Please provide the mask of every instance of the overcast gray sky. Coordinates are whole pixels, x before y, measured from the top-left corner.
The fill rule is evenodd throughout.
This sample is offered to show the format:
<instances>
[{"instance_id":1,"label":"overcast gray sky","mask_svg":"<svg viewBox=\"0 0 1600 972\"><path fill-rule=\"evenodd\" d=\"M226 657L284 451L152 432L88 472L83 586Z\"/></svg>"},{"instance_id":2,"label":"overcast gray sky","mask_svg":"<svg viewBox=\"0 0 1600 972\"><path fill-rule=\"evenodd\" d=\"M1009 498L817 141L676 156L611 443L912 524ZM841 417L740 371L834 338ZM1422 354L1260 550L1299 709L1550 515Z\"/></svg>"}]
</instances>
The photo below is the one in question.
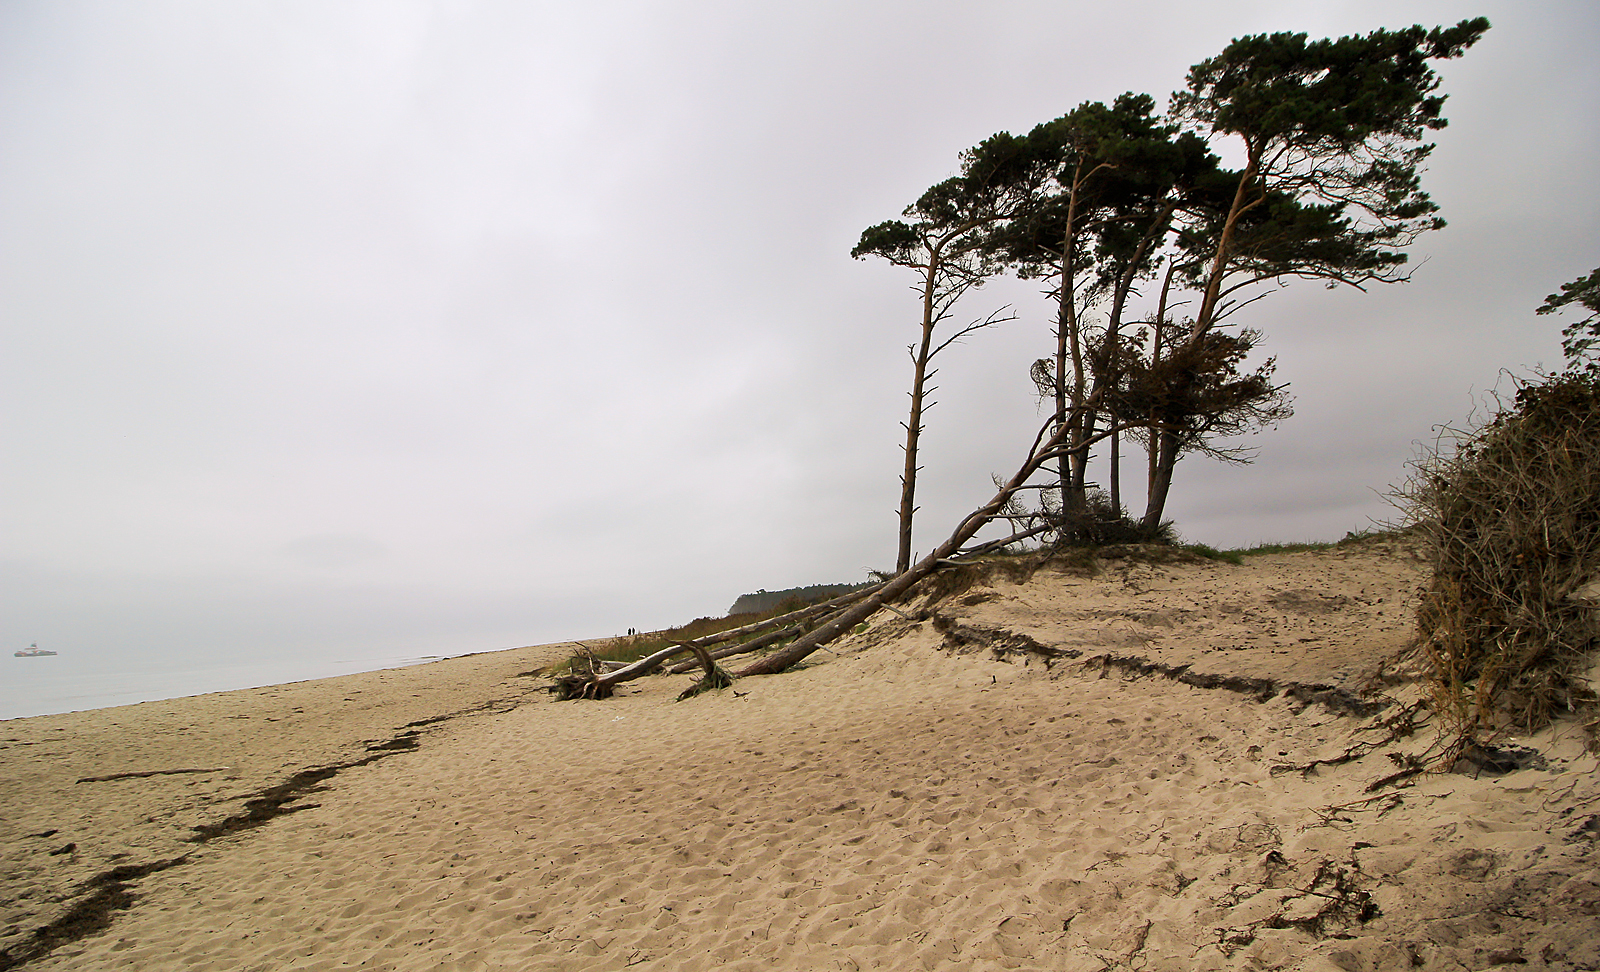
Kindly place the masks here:
<instances>
[{"instance_id":1,"label":"overcast gray sky","mask_svg":"<svg viewBox=\"0 0 1600 972\"><path fill-rule=\"evenodd\" d=\"M1448 119L1425 182L1451 225L1414 246L1414 281L1361 294L1299 283L1246 311L1296 396L1296 417L1259 438L1253 467L1182 462L1169 509L1186 537L1220 546L1337 536L1391 513L1380 496L1437 423L1462 422L1502 372L1559 366L1559 323L1532 315L1544 295L1600 263L1600 9L1591 0L1459 2L805 2L249 2L6 2L0 5L0 355L4 645L228 656L270 651L453 653L665 625L723 611L744 590L855 580L893 562L900 430L918 307L905 271L848 258L856 236L956 170L959 152L997 130L1024 131L1081 103L1136 89L1165 99L1191 66L1242 34L1293 29L1324 36L1487 15L1495 26L1464 59L1441 64ZM967 300L971 318L1013 302L1021 319L947 352L927 435L918 549L925 551L991 492L990 473L1012 471L1040 419L1026 368L1050 347L1048 309L1033 285L995 283Z\"/></svg>"}]
</instances>

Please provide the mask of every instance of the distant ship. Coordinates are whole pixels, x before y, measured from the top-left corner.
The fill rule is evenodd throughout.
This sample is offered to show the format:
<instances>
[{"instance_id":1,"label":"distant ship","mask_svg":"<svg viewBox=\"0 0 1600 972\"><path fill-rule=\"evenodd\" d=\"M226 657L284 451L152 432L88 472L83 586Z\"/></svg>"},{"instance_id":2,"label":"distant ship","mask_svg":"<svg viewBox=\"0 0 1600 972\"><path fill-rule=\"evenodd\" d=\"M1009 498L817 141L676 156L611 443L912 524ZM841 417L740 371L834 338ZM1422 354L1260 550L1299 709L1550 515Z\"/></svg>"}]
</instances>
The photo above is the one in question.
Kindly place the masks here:
<instances>
[{"instance_id":1,"label":"distant ship","mask_svg":"<svg viewBox=\"0 0 1600 972\"><path fill-rule=\"evenodd\" d=\"M14 652L15 657L33 657L54 656L58 654L55 651L39 649L36 642L27 649Z\"/></svg>"}]
</instances>

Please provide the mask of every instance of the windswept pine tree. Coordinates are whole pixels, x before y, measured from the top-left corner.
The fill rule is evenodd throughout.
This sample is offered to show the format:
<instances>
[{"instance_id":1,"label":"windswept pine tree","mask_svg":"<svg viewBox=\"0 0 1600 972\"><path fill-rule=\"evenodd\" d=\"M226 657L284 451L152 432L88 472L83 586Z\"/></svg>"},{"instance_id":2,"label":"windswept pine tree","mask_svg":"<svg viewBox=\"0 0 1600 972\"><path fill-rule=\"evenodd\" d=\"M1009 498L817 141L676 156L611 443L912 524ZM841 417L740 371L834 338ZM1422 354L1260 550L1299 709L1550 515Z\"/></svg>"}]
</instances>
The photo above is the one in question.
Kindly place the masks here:
<instances>
[{"instance_id":1,"label":"windswept pine tree","mask_svg":"<svg viewBox=\"0 0 1600 972\"><path fill-rule=\"evenodd\" d=\"M1186 451L1241 458L1212 441L1287 417L1287 399L1269 361L1251 371L1245 360L1261 340L1258 328L1233 328L1232 316L1264 294L1263 285L1300 277L1359 288L1406 279L1404 246L1444 223L1420 183L1421 168L1432 149L1422 137L1445 126L1433 61L1460 57L1490 26L1481 17L1449 28L1410 28L1315 42L1291 33L1244 37L1193 69L1162 118L1148 95L1124 94L1109 106L1092 101L1020 138L1001 132L961 155L961 173L930 188L902 216L863 231L852 256L877 256L915 271L921 311L906 438L896 572L870 587L736 633L773 629L794 640L739 672L746 675L782 672L904 594L939 568L1047 532L1075 540L1088 517L1088 465L1095 448L1129 433L1143 438L1150 453L1146 509L1137 529L1158 533L1176 463ZM1031 375L1054 406L1014 474L920 561L910 561L919 439L933 357L958 337L997 322L991 314L937 341L934 330L953 316L958 299L1007 267L1026 279L1045 279L1054 310L1053 355L1036 362ZM678 644L624 669L573 680L572 693L591 696L654 669L675 653L694 651L712 675L707 638ZM1016 516L1017 497L1037 489L1061 495L1060 515ZM1158 299L1139 319L1124 321L1142 284L1158 282ZM1593 308L1583 280L1550 299L1556 308L1574 301ZM1225 168L1213 148L1231 142L1244 158L1240 169ZM769 633L715 652L719 658L773 643ZM1011 534L979 543L977 534L995 521L1011 522ZM1592 317L1568 337L1583 343L1594 333ZM1170 313L1180 302L1194 306L1191 318L1174 322ZM1113 485L1113 513L1123 516Z\"/></svg>"}]
</instances>

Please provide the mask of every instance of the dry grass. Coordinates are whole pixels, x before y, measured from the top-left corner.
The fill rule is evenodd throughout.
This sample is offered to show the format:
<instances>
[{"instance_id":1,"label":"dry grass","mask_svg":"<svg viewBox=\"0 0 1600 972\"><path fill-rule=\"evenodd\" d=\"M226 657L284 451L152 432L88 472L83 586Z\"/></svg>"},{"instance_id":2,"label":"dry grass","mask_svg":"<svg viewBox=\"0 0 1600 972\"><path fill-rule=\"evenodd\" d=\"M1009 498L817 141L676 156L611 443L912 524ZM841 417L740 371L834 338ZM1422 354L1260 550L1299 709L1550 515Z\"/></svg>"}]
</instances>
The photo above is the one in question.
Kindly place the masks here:
<instances>
[{"instance_id":1,"label":"dry grass","mask_svg":"<svg viewBox=\"0 0 1600 972\"><path fill-rule=\"evenodd\" d=\"M1409 513L1434 574L1417 611L1419 647L1431 670L1435 710L1454 739L1450 755L1504 732L1538 730L1560 715L1593 707L1595 696L1583 678L1597 642L1596 609L1574 595L1600 574L1600 384L1594 376L1568 374L1519 388L1513 404L1474 433L1453 433L1418 464L1413 478L1397 495Z\"/></svg>"}]
</instances>

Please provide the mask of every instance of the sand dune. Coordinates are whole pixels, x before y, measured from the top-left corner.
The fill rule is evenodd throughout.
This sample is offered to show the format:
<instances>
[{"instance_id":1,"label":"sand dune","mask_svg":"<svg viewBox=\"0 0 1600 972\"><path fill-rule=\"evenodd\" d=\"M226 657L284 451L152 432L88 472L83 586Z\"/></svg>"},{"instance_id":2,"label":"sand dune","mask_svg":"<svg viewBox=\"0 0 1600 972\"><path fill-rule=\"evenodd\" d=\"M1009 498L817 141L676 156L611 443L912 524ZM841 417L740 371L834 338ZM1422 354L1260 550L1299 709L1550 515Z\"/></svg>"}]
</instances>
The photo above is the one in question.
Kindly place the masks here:
<instances>
[{"instance_id":1,"label":"sand dune","mask_svg":"<svg viewBox=\"0 0 1600 972\"><path fill-rule=\"evenodd\" d=\"M0 724L4 857L0 948L30 969L372 970L493 969L1439 969L1600 967L1600 782L1570 726L1521 743L1540 752L1539 766L1502 775L1420 774L1368 791L1430 743L1430 730L1390 739L1418 689L1381 670L1406 639L1418 569L1401 551L1375 547L1257 558L1244 565L1112 562L1096 577L1047 568L1020 585L998 577L944 597L921 622L887 614L802 669L674 704L688 676L645 678L606 702L551 703L526 672L557 657L558 649L520 649L389 672ZM74 906L89 934L69 928Z\"/></svg>"}]
</instances>

